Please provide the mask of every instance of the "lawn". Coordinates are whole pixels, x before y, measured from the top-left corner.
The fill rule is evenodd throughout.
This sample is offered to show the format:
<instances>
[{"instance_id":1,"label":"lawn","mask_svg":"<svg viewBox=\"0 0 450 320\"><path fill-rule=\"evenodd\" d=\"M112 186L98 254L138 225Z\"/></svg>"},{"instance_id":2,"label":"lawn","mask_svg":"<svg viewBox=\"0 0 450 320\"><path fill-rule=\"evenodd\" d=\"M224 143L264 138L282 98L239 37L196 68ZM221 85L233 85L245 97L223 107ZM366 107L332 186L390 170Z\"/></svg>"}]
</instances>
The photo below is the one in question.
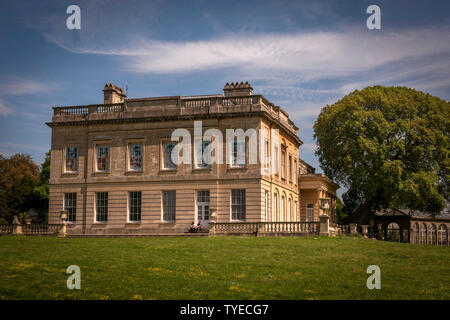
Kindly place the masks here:
<instances>
[{"instance_id":1,"label":"lawn","mask_svg":"<svg viewBox=\"0 0 450 320\"><path fill-rule=\"evenodd\" d=\"M450 299L450 247L419 246L348 237L328 238L262 238L248 237L154 238L54 238L23 236L0 236L0 299ZM366 270L369 265L378 265L381 269L381 290L369 290L366 286L367 275ZM78 265L81 270L81 290L69 290L66 286L67 275L66 270L69 265Z\"/></svg>"}]
</instances>

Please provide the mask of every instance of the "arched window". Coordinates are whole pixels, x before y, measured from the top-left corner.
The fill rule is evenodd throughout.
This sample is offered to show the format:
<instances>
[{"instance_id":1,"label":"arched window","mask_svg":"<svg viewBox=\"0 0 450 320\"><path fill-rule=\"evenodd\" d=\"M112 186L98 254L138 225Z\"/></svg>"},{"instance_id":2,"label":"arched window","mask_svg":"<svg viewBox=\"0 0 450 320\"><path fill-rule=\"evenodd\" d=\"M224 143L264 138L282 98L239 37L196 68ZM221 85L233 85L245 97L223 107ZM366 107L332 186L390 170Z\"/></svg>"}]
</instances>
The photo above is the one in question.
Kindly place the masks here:
<instances>
[{"instance_id":1,"label":"arched window","mask_svg":"<svg viewBox=\"0 0 450 320\"><path fill-rule=\"evenodd\" d=\"M287 216L287 221L290 222L291 220L291 213L292 201L289 197L288 201Z\"/></svg>"},{"instance_id":2,"label":"arched window","mask_svg":"<svg viewBox=\"0 0 450 320\"><path fill-rule=\"evenodd\" d=\"M297 209L298 203L296 200L294 203L294 221L299 221L299 218L297 216Z\"/></svg>"},{"instance_id":3,"label":"arched window","mask_svg":"<svg viewBox=\"0 0 450 320\"><path fill-rule=\"evenodd\" d=\"M442 223L439 227L438 232L438 244L441 245L447 245L447 227L443 224Z\"/></svg>"},{"instance_id":4,"label":"arched window","mask_svg":"<svg viewBox=\"0 0 450 320\"><path fill-rule=\"evenodd\" d=\"M276 222L278 217L278 200L276 192L274 195L273 208L273 221Z\"/></svg>"},{"instance_id":5,"label":"arched window","mask_svg":"<svg viewBox=\"0 0 450 320\"><path fill-rule=\"evenodd\" d=\"M434 224L431 224L429 229L428 232L428 244L435 245L436 245L436 228Z\"/></svg>"},{"instance_id":6,"label":"arched window","mask_svg":"<svg viewBox=\"0 0 450 320\"><path fill-rule=\"evenodd\" d=\"M418 244L420 243L419 238L419 226L416 222L413 227L413 240L414 244Z\"/></svg>"},{"instance_id":7,"label":"arched window","mask_svg":"<svg viewBox=\"0 0 450 320\"><path fill-rule=\"evenodd\" d=\"M265 207L264 205L265 215L265 222L269 222L270 217L269 208L269 192L270 191L266 190L264 192L264 201Z\"/></svg>"},{"instance_id":8,"label":"arched window","mask_svg":"<svg viewBox=\"0 0 450 320\"><path fill-rule=\"evenodd\" d=\"M390 241L400 241L400 227L397 223L393 222L387 226L387 240Z\"/></svg>"},{"instance_id":9,"label":"arched window","mask_svg":"<svg viewBox=\"0 0 450 320\"><path fill-rule=\"evenodd\" d=\"M281 217L280 221L286 221L285 219L286 211L285 213L286 206L285 201L285 197L286 196L282 195L281 202L281 206L280 219Z\"/></svg>"},{"instance_id":10,"label":"arched window","mask_svg":"<svg viewBox=\"0 0 450 320\"><path fill-rule=\"evenodd\" d=\"M425 244L427 243L426 240L427 229L425 224L422 223L420 226L419 232L420 236L420 244Z\"/></svg>"}]
</instances>

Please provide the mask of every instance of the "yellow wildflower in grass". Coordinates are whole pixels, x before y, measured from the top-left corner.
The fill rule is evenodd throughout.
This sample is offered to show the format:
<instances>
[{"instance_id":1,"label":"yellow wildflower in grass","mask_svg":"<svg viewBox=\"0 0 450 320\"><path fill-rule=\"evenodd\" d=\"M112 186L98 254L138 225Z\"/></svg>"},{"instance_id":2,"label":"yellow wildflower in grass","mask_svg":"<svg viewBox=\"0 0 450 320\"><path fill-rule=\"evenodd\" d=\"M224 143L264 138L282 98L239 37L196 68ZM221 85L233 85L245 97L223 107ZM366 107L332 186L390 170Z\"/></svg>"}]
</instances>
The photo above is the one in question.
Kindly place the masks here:
<instances>
[{"instance_id":1,"label":"yellow wildflower in grass","mask_svg":"<svg viewBox=\"0 0 450 320\"><path fill-rule=\"evenodd\" d=\"M44 266L42 269L43 271L51 273L56 272L58 272L58 269L54 268L55 267Z\"/></svg>"},{"instance_id":2,"label":"yellow wildflower in grass","mask_svg":"<svg viewBox=\"0 0 450 320\"><path fill-rule=\"evenodd\" d=\"M169 273L173 272L171 270L159 267L150 267L146 269L153 272L165 272Z\"/></svg>"},{"instance_id":3,"label":"yellow wildflower in grass","mask_svg":"<svg viewBox=\"0 0 450 320\"><path fill-rule=\"evenodd\" d=\"M142 300L142 296L140 295L135 294L132 298L132 300Z\"/></svg>"},{"instance_id":4,"label":"yellow wildflower in grass","mask_svg":"<svg viewBox=\"0 0 450 320\"><path fill-rule=\"evenodd\" d=\"M30 269L34 267L36 265L33 263L28 263L30 264L24 263L20 263L16 265L12 268L15 270L20 271Z\"/></svg>"},{"instance_id":5,"label":"yellow wildflower in grass","mask_svg":"<svg viewBox=\"0 0 450 320\"><path fill-rule=\"evenodd\" d=\"M205 277L210 275L208 273L201 270L198 270L192 269L188 271L188 275L191 276L196 276Z\"/></svg>"}]
</instances>

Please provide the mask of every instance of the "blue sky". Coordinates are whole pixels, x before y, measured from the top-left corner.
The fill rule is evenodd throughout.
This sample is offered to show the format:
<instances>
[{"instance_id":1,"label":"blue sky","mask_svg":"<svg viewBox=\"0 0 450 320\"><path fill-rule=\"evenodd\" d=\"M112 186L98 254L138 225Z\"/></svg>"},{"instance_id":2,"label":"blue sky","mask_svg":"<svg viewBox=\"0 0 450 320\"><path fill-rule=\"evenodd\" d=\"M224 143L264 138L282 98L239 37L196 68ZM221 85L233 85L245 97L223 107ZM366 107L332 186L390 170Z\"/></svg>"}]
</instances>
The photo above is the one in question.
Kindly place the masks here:
<instances>
[{"instance_id":1,"label":"blue sky","mask_svg":"<svg viewBox=\"0 0 450 320\"><path fill-rule=\"evenodd\" d=\"M409 86L449 100L450 93L450 1L391 0L387 1L242 1L40 1L0 1L0 153L10 155L17 152L31 154L35 162L41 162L50 146L50 130L44 123L51 120L52 106L102 103L102 88L107 81L122 87L128 82L130 98L158 96L221 93L225 82L250 81L256 93L260 93L273 102L285 108L300 129L299 134L304 143L300 150L300 156L315 167L319 167L314 151L315 147L312 126L322 106L336 101L353 90L376 84ZM66 25L66 9L71 3L81 7L81 30L67 30ZM376 3L381 9L381 30L367 30L366 25L366 7Z\"/></svg>"}]
</instances>

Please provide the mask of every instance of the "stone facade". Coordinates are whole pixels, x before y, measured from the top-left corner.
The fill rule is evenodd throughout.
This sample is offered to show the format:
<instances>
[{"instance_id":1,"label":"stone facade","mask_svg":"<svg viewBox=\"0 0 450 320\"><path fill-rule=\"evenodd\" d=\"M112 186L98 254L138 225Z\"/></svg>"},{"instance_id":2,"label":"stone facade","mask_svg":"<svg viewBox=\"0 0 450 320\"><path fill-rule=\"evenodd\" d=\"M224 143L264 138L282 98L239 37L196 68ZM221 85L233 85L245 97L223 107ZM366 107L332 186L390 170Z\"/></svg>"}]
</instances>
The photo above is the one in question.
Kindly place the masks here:
<instances>
[{"instance_id":1,"label":"stone facade","mask_svg":"<svg viewBox=\"0 0 450 320\"><path fill-rule=\"evenodd\" d=\"M250 83L237 83L225 84L224 95L159 97L153 98L127 99L122 89L108 82L104 89L104 104L68 107L55 107L52 121L46 124L52 128L49 224L60 223L60 210L69 211L70 220L66 223L68 235L125 235L166 234L186 232L192 222L200 219L207 229L207 214L211 207L217 210L217 222L305 221L306 217L306 202L314 205L313 220L319 221L319 197L331 198L331 221L335 221L334 206L335 193L338 186L322 175L315 175L313 169L299 158L299 147L302 143L298 136L298 129L284 110L268 101L261 95L253 95ZM220 130L225 141L226 129L267 129L266 140L271 143L271 131L278 130L278 162L284 161L278 172L272 175L265 171L265 165L259 161L255 164L248 163L252 152L247 143L245 147L245 165L235 166L226 163L200 167L196 165L195 150L192 151L192 164L180 164L174 168L166 168L165 150L175 129L184 128L194 137L194 121L202 121L202 130L215 129ZM228 154L227 143L223 143L222 150L224 157ZM139 157L134 159L131 155L136 149ZM136 170L134 161L139 161L140 167ZM269 156L273 153L269 147Z\"/></svg>"}]
</instances>

